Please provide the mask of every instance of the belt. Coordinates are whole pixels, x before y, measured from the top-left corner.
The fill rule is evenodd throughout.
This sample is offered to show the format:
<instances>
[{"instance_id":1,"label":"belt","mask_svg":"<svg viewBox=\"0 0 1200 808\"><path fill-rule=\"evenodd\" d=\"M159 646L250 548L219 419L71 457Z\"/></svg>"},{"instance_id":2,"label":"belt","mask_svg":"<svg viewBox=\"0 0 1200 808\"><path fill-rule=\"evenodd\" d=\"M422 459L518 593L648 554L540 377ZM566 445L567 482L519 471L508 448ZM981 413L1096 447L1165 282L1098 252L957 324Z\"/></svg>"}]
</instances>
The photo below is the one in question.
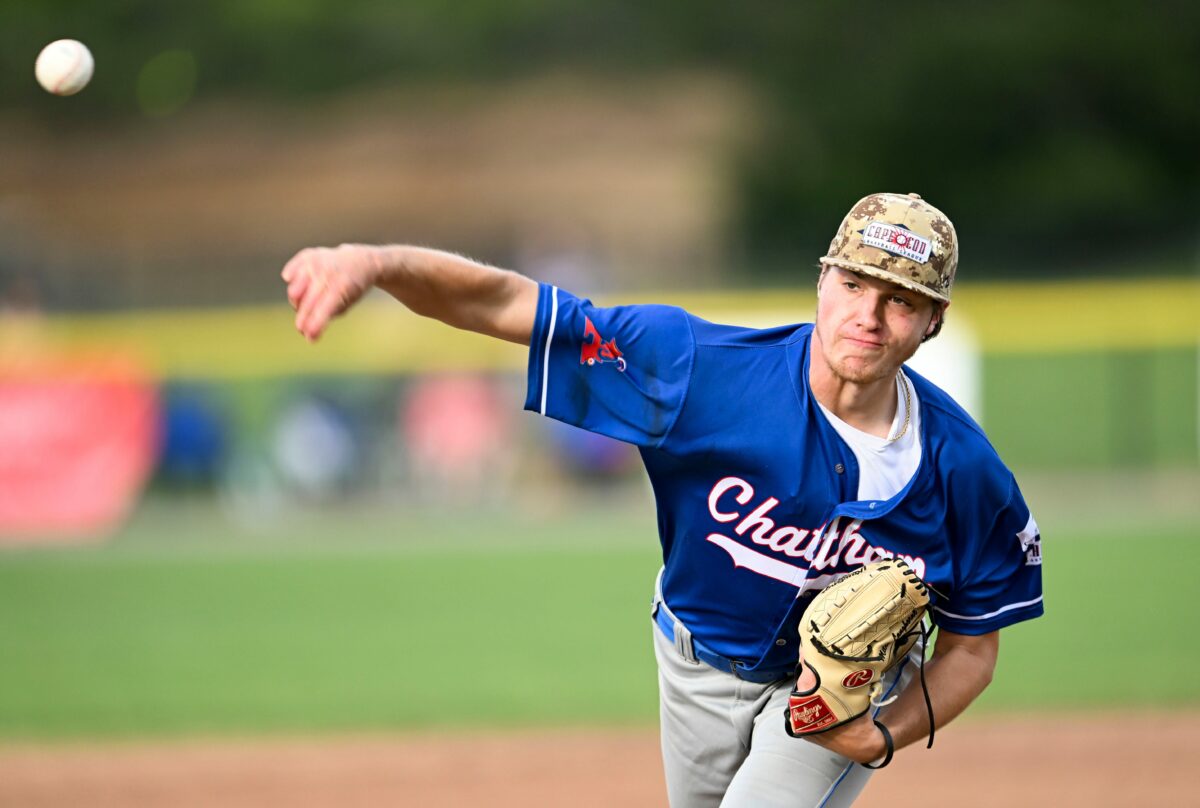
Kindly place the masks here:
<instances>
[{"instance_id":1,"label":"belt","mask_svg":"<svg viewBox=\"0 0 1200 808\"><path fill-rule=\"evenodd\" d=\"M747 668L744 663L729 658L717 653L692 636L690 631L672 614L660 596L655 599L654 617L655 623L667 639L675 645L676 649L684 659L693 662L700 661L715 669L732 675L742 680L758 684L766 684L788 678L794 674L794 668L767 670L752 670Z\"/></svg>"}]
</instances>

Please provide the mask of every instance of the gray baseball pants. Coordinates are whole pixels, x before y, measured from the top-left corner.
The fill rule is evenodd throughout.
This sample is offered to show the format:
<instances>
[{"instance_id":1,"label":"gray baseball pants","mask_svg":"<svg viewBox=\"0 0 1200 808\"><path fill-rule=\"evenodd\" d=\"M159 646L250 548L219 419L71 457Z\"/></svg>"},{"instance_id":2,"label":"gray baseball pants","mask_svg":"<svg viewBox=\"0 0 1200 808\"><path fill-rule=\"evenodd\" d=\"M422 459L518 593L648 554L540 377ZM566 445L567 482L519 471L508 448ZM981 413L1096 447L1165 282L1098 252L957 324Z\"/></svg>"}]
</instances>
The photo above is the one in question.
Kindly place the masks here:
<instances>
[{"instance_id":1,"label":"gray baseball pants","mask_svg":"<svg viewBox=\"0 0 1200 808\"><path fill-rule=\"evenodd\" d=\"M697 661L691 661L652 623L655 653L659 672L661 745L668 795L671 808L832 808L851 805L868 782L872 771L809 741L790 737L784 729L785 709L792 681L755 685Z\"/></svg>"}]
</instances>

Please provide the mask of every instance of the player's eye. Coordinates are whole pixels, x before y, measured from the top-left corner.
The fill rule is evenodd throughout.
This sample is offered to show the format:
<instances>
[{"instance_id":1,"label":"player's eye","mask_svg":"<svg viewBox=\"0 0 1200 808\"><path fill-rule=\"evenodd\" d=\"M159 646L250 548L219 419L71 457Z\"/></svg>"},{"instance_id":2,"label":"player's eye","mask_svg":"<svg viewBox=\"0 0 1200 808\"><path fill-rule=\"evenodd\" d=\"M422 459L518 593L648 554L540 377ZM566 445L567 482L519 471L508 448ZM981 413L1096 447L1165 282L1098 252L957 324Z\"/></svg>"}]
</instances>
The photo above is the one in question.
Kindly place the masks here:
<instances>
[{"instance_id":1,"label":"player's eye","mask_svg":"<svg viewBox=\"0 0 1200 808\"><path fill-rule=\"evenodd\" d=\"M892 302L903 306L908 308L912 308L913 306L912 302L906 298L899 295L894 295L890 298Z\"/></svg>"}]
</instances>

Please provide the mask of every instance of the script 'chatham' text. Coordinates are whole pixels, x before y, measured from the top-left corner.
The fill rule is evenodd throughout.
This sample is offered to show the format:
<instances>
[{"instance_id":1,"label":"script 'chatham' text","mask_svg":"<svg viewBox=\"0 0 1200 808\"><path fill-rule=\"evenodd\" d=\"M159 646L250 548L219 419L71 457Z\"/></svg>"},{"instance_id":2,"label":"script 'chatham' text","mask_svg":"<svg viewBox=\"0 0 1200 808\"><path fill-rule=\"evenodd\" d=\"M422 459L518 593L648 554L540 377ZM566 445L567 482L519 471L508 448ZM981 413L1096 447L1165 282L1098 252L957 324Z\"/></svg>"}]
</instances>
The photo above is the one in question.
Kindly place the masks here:
<instances>
[{"instance_id":1,"label":"script 'chatham' text","mask_svg":"<svg viewBox=\"0 0 1200 808\"><path fill-rule=\"evenodd\" d=\"M755 489L749 482L737 477L727 477L718 481L710 491L707 501L710 516L719 523L732 524L733 533L748 538L755 544L793 559L803 560L810 570L821 572L842 566L857 567L879 559L895 557L895 553L872 544L859 532L864 520L858 519L848 520L834 519L832 523L812 529L777 523L769 516L780 503L777 498L769 496L757 502ZM924 576L925 563L922 558L901 555L919 576Z\"/></svg>"}]
</instances>

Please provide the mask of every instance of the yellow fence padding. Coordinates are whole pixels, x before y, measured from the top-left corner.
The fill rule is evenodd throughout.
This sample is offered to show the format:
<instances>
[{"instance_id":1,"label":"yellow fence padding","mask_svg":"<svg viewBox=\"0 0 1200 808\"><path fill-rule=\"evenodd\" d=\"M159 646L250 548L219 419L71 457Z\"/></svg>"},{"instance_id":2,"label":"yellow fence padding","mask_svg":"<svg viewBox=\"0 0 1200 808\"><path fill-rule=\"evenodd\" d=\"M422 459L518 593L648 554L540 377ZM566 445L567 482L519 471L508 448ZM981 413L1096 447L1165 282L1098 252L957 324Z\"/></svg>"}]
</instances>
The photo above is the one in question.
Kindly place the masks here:
<instances>
[{"instance_id":1,"label":"yellow fence padding","mask_svg":"<svg viewBox=\"0 0 1200 808\"><path fill-rule=\"evenodd\" d=\"M167 377L217 380L302 374L359 374L452 370L521 369L526 361L524 348L453 329L409 314L398 303L377 292L350 316L336 322L319 344L309 345L295 333L286 304L212 309L143 310L124 313L50 316L35 322L25 315L0 321L0 349L6 358L44 349L88 353L116 351L136 354ZM970 323L986 353L1056 353L1121 349L1175 348L1200 345L1200 278L1084 282L963 284L955 289L948 328L959 318ZM652 302L677 304L714 321L760 326L811 320L815 299L811 287L805 289L626 294L598 299L601 304Z\"/></svg>"}]
</instances>

